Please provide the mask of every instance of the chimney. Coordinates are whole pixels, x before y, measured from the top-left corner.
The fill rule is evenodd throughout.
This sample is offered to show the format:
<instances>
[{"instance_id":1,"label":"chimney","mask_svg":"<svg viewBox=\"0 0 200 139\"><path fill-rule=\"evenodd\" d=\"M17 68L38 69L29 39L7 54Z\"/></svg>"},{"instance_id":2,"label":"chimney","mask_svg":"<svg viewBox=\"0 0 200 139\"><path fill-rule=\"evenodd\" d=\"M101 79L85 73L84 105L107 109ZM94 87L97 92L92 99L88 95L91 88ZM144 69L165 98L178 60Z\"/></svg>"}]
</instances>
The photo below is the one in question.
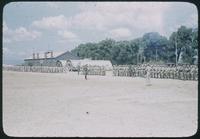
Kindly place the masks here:
<instances>
[{"instance_id":1,"label":"chimney","mask_svg":"<svg viewBox=\"0 0 200 139\"><path fill-rule=\"evenodd\" d=\"M33 59L35 59L35 53L33 53Z\"/></svg>"},{"instance_id":2,"label":"chimney","mask_svg":"<svg viewBox=\"0 0 200 139\"><path fill-rule=\"evenodd\" d=\"M39 59L39 53L37 53L37 59Z\"/></svg>"},{"instance_id":3,"label":"chimney","mask_svg":"<svg viewBox=\"0 0 200 139\"><path fill-rule=\"evenodd\" d=\"M53 51L51 51L51 58L53 58Z\"/></svg>"}]
</instances>

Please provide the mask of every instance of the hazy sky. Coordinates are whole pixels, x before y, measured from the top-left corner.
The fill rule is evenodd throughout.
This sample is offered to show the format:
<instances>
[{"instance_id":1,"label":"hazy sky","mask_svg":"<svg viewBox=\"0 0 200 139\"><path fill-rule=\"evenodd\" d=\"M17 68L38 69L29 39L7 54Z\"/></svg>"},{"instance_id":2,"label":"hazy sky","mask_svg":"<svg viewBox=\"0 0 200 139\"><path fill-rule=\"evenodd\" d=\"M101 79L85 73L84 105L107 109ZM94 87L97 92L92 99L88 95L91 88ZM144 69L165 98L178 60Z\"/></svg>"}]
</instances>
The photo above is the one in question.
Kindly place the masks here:
<instances>
[{"instance_id":1,"label":"hazy sky","mask_svg":"<svg viewBox=\"0 0 200 139\"><path fill-rule=\"evenodd\" d=\"M142 37L143 34L149 32L158 32L162 35L169 37L170 34L182 25L189 27L197 27L198 15L196 6L190 3L181 2L13 2L5 5L3 12L3 64L13 64L22 63L24 58L30 57L33 52L41 52L42 56L44 51L51 50L58 52L70 50L76 47L78 44L88 42L96 42L108 38L112 38L116 40L130 40L138 37Z\"/></svg>"}]
</instances>

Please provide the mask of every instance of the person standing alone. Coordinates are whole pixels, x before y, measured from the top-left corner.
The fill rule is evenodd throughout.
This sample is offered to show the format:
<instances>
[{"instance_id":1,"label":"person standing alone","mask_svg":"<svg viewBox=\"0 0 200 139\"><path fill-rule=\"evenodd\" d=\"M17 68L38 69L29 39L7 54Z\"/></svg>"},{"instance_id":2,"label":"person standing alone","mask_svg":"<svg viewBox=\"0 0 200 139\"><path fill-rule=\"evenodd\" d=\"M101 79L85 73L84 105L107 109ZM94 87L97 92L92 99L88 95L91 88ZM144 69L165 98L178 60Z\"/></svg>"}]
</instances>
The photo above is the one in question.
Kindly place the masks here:
<instances>
[{"instance_id":1,"label":"person standing alone","mask_svg":"<svg viewBox=\"0 0 200 139\"><path fill-rule=\"evenodd\" d=\"M88 65L86 64L83 68L84 73L85 77L86 81L87 80L88 70Z\"/></svg>"},{"instance_id":2,"label":"person standing alone","mask_svg":"<svg viewBox=\"0 0 200 139\"><path fill-rule=\"evenodd\" d=\"M146 66L146 82L148 86L151 85L150 80L151 72L151 68L149 64Z\"/></svg>"},{"instance_id":3,"label":"person standing alone","mask_svg":"<svg viewBox=\"0 0 200 139\"><path fill-rule=\"evenodd\" d=\"M80 71L80 67L81 68L79 64L78 63L77 70L79 76Z\"/></svg>"}]
</instances>

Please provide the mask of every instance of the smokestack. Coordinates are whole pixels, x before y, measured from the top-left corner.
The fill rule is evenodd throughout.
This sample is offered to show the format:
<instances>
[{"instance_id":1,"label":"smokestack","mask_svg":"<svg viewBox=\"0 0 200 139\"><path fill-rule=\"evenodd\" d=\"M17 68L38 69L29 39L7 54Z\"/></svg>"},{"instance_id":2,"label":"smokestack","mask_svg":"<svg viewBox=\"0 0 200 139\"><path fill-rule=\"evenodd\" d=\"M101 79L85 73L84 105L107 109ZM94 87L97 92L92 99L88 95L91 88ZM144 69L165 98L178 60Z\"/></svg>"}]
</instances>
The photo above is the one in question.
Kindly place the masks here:
<instances>
[{"instance_id":1,"label":"smokestack","mask_svg":"<svg viewBox=\"0 0 200 139\"><path fill-rule=\"evenodd\" d=\"M33 53L33 59L35 59L35 53Z\"/></svg>"},{"instance_id":2,"label":"smokestack","mask_svg":"<svg viewBox=\"0 0 200 139\"><path fill-rule=\"evenodd\" d=\"M51 51L51 58L53 58L53 51Z\"/></svg>"},{"instance_id":3,"label":"smokestack","mask_svg":"<svg viewBox=\"0 0 200 139\"><path fill-rule=\"evenodd\" d=\"M37 53L37 59L39 59L39 53Z\"/></svg>"}]
</instances>

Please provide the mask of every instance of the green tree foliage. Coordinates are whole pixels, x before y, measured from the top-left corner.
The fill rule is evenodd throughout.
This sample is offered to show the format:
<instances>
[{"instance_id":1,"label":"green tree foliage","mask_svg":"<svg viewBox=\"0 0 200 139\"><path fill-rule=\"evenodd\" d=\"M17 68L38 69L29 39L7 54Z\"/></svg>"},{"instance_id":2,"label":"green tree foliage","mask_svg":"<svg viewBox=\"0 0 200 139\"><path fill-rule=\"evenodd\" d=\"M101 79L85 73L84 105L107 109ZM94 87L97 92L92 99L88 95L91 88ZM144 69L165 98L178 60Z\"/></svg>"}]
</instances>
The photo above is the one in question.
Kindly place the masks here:
<instances>
[{"instance_id":1,"label":"green tree foliage","mask_svg":"<svg viewBox=\"0 0 200 139\"><path fill-rule=\"evenodd\" d=\"M192 41L192 46L194 49L198 49L198 32L197 28L196 28L192 30L192 37L191 35Z\"/></svg>"},{"instance_id":2,"label":"green tree foliage","mask_svg":"<svg viewBox=\"0 0 200 139\"><path fill-rule=\"evenodd\" d=\"M197 55L197 48L198 44L197 29L195 30L191 29L193 28L188 28L184 26L180 26L182 27L178 28L177 32L173 32L171 35L169 39L170 45L170 51L174 50L175 53L176 49L176 45L177 47L177 58L178 62L188 63L192 64L194 61L193 57L196 55ZM176 55L174 53L173 59L175 59Z\"/></svg>"},{"instance_id":3,"label":"green tree foliage","mask_svg":"<svg viewBox=\"0 0 200 139\"><path fill-rule=\"evenodd\" d=\"M150 32L152 33L147 33L143 35L143 42L145 43L144 52L144 56L146 57L146 61L149 62L149 61L153 61L155 62L159 60L166 61L168 60L168 54L166 53L168 49L168 43L169 43L166 37L161 36L161 35L156 32Z\"/></svg>"},{"instance_id":4,"label":"green tree foliage","mask_svg":"<svg viewBox=\"0 0 200 139\"><path fill-rule=\"evenodd\" d=\"M152 32L144 34L141 38L137 38L129 41L116 41L112 39L106 39L101 41L97 43L93 43L89 42L90 43L81 44L70 52L82 58L90 58L94 60L110 60L114 64L135 64L147 62L170 62L176 63L176 45L177 47L177 54L178 60L182 59L183 62L192 64L194 62L194 58L197 54L198 44L198 30L196 29L186 28L185 26L181 26L178 30L170 35L169 40L165 37L156 32Z\"/></svg>"},{"instance_id":5,"label":"green tree foliage","mask_svg":"<svg viewBox=\"0 0 200 139\"><path fill-rule=\"evenodd\" d=\"M192 45L191 43L192 49L191 47L192 51L192 63L195 63L196 60L195 57L197 58L198 56L198 31L197 28L193 29L192 34Z\"/></svg>"}]
</instances>

